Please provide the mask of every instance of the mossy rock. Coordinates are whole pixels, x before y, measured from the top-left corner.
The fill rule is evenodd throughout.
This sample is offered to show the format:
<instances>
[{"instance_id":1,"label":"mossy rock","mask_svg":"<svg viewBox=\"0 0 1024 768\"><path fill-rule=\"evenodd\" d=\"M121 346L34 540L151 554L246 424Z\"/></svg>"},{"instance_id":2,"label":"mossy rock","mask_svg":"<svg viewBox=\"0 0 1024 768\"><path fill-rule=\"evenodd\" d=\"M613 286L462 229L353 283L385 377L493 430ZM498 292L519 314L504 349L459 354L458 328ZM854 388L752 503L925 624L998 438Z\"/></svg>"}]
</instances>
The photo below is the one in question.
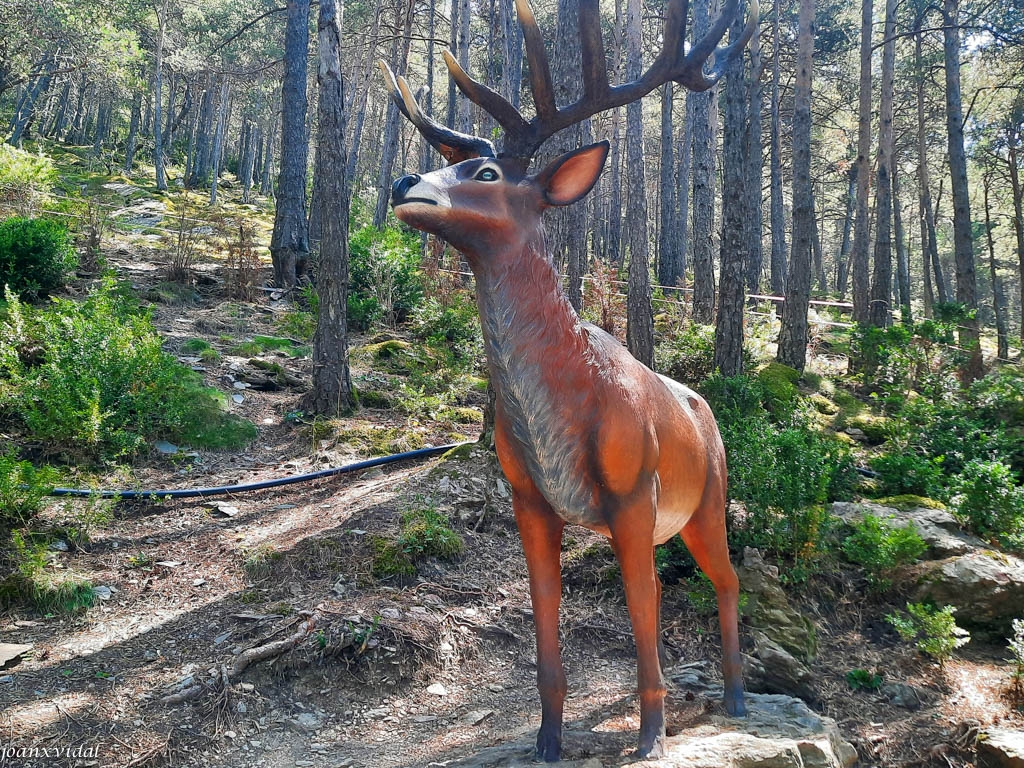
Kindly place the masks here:
<instances>
[{"instance_id":1,"label":"mossy rock","mask_svg":"<svg viewBox=\"0 0 1024 768\"><path fill-rule=\"evenodd\" d=\"M482 413L477 409L466 407L454 407L443 410L440 416L455 423L468 424L478 424L482 422Z\"/></svg>"},{"instance_id":2,"label":"mossy rock","mask_svg":"<svg viewBox=\"0 0 1024 768\"><path fill-rule=\"evenodd\" d=\"M945 510L946 506L943 502L926 497L909 494L900 495L878 498L873 501L882 506L894 508L903 511L912 509L923 508Z\"/></svg>"},{"instance_id":3,"label":"mossy rock","mask_svg":"<svg viewBox=\"0 0 1024 768\"><path fill-rule=\"evenodd\" d=\"M417 373L425 373L438 369L438 363L424 347L414 346L408 342L397 339L389 339L377 343L373 343L353 350L353 355L372 361L380 368L391 373L406 376Z\"/></svg>"},{"instance_id":4,"label":"mossy rock","mask_svg":"<svg viewBox=\"0 0 1024 768\"><path fill-rule=\"evenodd\" d=\"M878 416L865 411L847 419L844 428L853 428L860 429L871 444L880 445L888 439L889 434L889 419L883 416Z\"/></svg>"},{"instance_id":5,"label":"mossy rock","mask_svg":"<svg viewBox=\"0 0 1024 768\"><path fill-rule=\"evenodd\" d=\"M364 408L385 410L393 408L395 404L395 398L384 392L376 389L356 390L356 395L360 406Z\"/></svg>"},{"instance_id":6,"label":"mossy rock","mask_svg":"<svg viewBox=\"0 0 1024 768\"><path fill-rule=\"evenodd\" d=\"M369 344L363 347L361 351L376 360L387 360L407 352L411 349L411 344L405 341L391 338L385 340Z\"/></svg>"},{"instance_id":7,"label":"mossy rock","mask_svg":"<svg viewBox=\"0 0 1024 768\"><path fill-rule=\"evenodd\" d=\"M774 412L790 410L794 406L799 395L797 384L801 376L799 371L777 362L771 362L760 369L756 375L768 399L767 407Z\"/></svg>"},{"instance_id":8,"label":"mossy rock","mask_svg":"<svg viewBox=\"0 0 1024 768\"><path fill-rule=\"evenodd\" d=\"M816 392L807 397L808 400L818 413L829 416L834 416L840 412L840 407L827 397L822 394Z\"/></svg>"}]
</instances>

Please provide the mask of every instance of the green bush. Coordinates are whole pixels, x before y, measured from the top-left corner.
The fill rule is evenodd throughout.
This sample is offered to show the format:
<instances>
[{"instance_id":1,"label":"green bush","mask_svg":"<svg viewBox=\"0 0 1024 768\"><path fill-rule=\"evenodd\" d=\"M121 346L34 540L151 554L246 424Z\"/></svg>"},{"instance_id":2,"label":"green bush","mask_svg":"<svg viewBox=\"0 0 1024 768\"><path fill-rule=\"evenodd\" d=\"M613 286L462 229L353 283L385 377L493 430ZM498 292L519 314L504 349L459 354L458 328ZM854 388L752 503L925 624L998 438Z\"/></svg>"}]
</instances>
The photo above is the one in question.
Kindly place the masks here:
<instances>
[{"instance_id":1,"label":"green bush","mask_svg":"<svg viewBox=\"0 0 1024 768\"><path fill-rule=\"evenodd\" d=\"M39 512L43 500L52 489L56 481L56 472L48 467L37 469L28 461L18 461L14 454L10 453L5 455L0 454L0 531L23 525Z\"/></svg>"},{"instance_id":2,"label":"green bush","mask_svg":"<svg viewBox=\"0 0 1024 768\"><path fill-rule=\"evenodd\" d=\"M846 675L846 680L851 690L863 690L872 691L876 690L881 686L883 678L880 674L871 672L865 669L859 668L848 671Z\"/></svg>"},{"instance_id":3,"label":"green bush","mask_svg":"<svg viewBox=\"0 0 1024 768\"><path fill-rule=\"evenodd\" d=\"M446 306L433 297L428 298L412 313L413 329L416 336L435 349L442 350L449 354L453 363L461 367L473 367L483 354L483 345L479 319L475 301L468 293L458 292L453 294L452 301Z\"/></svg>"},{"instance_id":4,"label":"green bush","mask_svg":"<svg viewBox=\"0 0 1024 768\"><path fill-rule=\"evenodd\" d=\"M71 239L65 226L53 220L12 217L0 223L0 285L6 285L15 293L24 298L33 298L48 294L63 285L69 272L77 266L78 260Z\"/></svg>"},{"instance_id":5,"label":"green bush","mask_svg":"<svg viewBox=\"0 0 1024 768\"><path fill-rule=\"evenodd\" d=\"M658 371L678 381L692 385L707 379L714 373L714 327L691 322L681 334L668 339L656 348L656 367Z\"/></svg>"},{"instance_id":6,"label":"green bush","mask_svg":"<svg viewBox=\"0 0 1024 768\"><path fill-rule=\"evenodd\" d=\"M715 376L702 387L716 415L726 448L729 476L729 497L744 502L746 515L731 521L730 532L735 544L753 546L794 559L795 565L788 572L793 580L806 577L820 551L830 519L822 504L848 495L856 479L855 467L849 449L834 438L818 432L793 417L784 425L772 423L762 403L763 390L759 383L745 376L730 378Z\"/></svg>"},{"instance_id":7,"label":"green bush","mask_svg":"<svg viewBox=\"0 0 1024 768\"><path fill-rule=\"evenodd\" d=\"M450 528L447 517L430 507L407 512L402 515L399 536L394 540L378 537L373 540L374 554L372 569L377 576L410 576L415 574L417 563L429 557L448 559L454 558L462 552L465 544L459 534Z\"/></svg>"},{"instance_id":8,"label":"green bush","mask_svg":"<svg viewBox=\"0 0 1024 768\"><path fill-rule=\"evenodd\" d=\"M241 445L255 438L255 426L225 412L226 398L215 390L204 387L200 376L165 353L150 318L109 279L83 302L61 300L33 313L9 293L7 318L0 325L0 383L7 384L0 392L0 409L16 415L31 440L41 443L48 452L91 459L110 459L135 455L151 440L162 438L198 447L223 448ZM7 350L32 349L41 351L33 356L2 352Z\"/></svg>"},{"instance_id":9,"label":"green bush","mask_svg":"<svg viewBox=\"0 0 1024 768\"><path fill-rule=\"evenodd\" d=\"M0 209L12 209L23 215L30 215L41 205L46 202L49 191L57 181L57 171L52 161L47 157L30 153L3 143L0 147Z\"/></svg>"},{"instance_id":10,"label":"green bush","mask_svg":"<svg viewBox=\"0 0 1024 768\"><path fill-rule=\"evenodd\" d=\"M1011 468L1001 461L973 460L965 466L963 472L953 480L952 487L951 509L960 522L981 536L1015 547L1024 546L1024 487L1018 486Z\"/></svg>"},{"instance_id":11,"label":"green bush","mask_svg":"<svg viewBox=\"0 0 1024 768\"><path fill-rule=\"evenodd\" d=\"M915 562L927 548L911 521L900 527L888 526L875 516L869 514L853 526L853 532L843 540L842 549L847 559L865 568L869 584L876 589L883 590L891 586L890 574L895 568Z\"/></svg>"},{"instance_id":12,"label":"green bush","mask_svg":"<svg viewBox=\"0 0 1024 768\"><path fill-rule=\"evenodd\" d=\"M943 495L945 481L942 470L943 457L931 459L919 455L911 450L880 454L872 458L869 463L878 476L878 493L889 496L912 495L931 497Z\"/></svg>"},{"instance_id":13,"label":"green bush","mask_svg":"<svg viewBox=\"0 0 1024 768\"><path fill-rule=\"evenodd\" d=\"M353 330L365 331L378 321L392 326L404 322L423 297L423 287L419 266L419 240L416 234L393 228L379 230L370 225L356 231L350 240L350 278L348 298L348 319Z\"/></svg>"},{"instance_id":14,"label":"green bush","mask_svg":"<svg viewBox=\"0 0 1024 768\"><path fill-rule=\"evenodd\" d=\"M1014 619L1012 623L1013 636L1009 640L1008 646L1011 654L1011 662L1013 668L1011 676L1015 697L1018 701L1024 698L1024 619Z\"/></svg>"},{"instance_id":15,"label":"green bush","mask_svg":"<svg viewBox=\"0 0 1024 768\"><path fill-rule=\"evenodd\" d=\"M952 606L946 606L941 609L921 603L917 604L907 603L907 614L890 614L886 618L905 642L915 642L919 651L935 659L941 664L951 656L953 651L969 642L971 634L956 625L953 615L957 610Z\"/></svg>"}]
</instances>

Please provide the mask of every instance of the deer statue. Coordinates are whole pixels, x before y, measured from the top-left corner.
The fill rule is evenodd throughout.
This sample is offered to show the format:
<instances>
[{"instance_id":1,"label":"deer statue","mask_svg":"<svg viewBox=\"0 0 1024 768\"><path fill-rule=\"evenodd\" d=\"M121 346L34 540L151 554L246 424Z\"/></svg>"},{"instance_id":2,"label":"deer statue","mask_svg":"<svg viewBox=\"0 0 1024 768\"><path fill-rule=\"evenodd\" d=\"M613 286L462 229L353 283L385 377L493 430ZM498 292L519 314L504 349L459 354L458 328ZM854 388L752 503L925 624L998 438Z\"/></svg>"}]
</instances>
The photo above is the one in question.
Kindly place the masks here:
<instances>
[{"instance_id":1,"label":"deer statue","mask_svg":"<svg viewBox=\"0 0 1024 768\"><path fill-rule=\"evenodd\" d=\"M592 190L602 170L610 145L605 141L564 154L534 175L526 174L530 159L548 136L599 112L635 101L670 79L698 92L712 87L756 30L757 0L740 38L715 50L738 11L738 0L729 0L707 35L684 50L687 0L668 0L662 51L638 81L609 86L597 0L578 0L584 97L561 109L556 105L542 36L527 0L517 0L537 115L529 122L504 97L469 76L446 50L447 67L462 93L493 116L504 131L504 149L499 155L490 141L444 128L421 111L406 82L381 63L388 89L398 108L450 164L435 172L403 176L393 183L392 203L396 216L408 225L443 238L464 254L473 272L491 382L496 394L494 446L512 490L513 511L525 552L536 628L538 686L543 710L535 757L546 762L560 760L563 704L567 686L559 649L560 553L564 525L578 524L608 537L621 570L636 645L641 716L638 756L655 758L665 751L663 648L660 633L661 584L655 569L654 547L679 534L717 592L723 650L724 704L731 716L745 715L737 621L738 582L729 558L725 526L726 466L724 447L711 409L697 393L639 363L611 335L581 320L561 290L559 278L545 245L542 214L547 207L572 205ZM704 65L713 53L716 64L707 72Z\"/></svg>"}]
</instances>

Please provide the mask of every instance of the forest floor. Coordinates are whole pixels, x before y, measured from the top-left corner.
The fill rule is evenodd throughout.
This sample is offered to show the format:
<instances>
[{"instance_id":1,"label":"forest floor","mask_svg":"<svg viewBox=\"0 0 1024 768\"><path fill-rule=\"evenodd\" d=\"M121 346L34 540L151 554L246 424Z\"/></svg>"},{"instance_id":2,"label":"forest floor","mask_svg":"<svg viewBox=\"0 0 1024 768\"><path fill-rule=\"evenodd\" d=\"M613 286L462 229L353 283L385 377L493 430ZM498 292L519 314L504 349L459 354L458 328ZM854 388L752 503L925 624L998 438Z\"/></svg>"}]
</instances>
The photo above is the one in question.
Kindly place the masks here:
<instances>
[{"instance_id":1,"label":"forest floor","mask_svg":"<svg viewBox=\"0 0 1024 768\"><path fill-rule=\"evenodd\" d=\"M245 766L339 768L444 765L491 746L528 739L540 724L531 613L525 566L504 484L494 458L481 451L459 451L456 456L393 465L314 482L218 499L119 503L112 521L94 532L87 546L55 552L53 565L109 589L109 596L83 614L43 616L15 608L0 615L0 640L33 646L20 665L0 671L0 747L51 749L47 757L0 759L2 766ZM883 617L906 603L898 588L884 598L867 596L841 572L820 575L798 589L801 608L816 621L819 637L813 709L835 719L865 766L971 766L976 730L996 724L1024 728L1024 720L1004 696L1010 677L1005 645L976 639L940 668L900 641ZM388 429L387 435L417 433L416 446L474 439L480 427L422 413L362 409L324 434L288 416L298 409L299 390L235 390L228 377L247 360L230 349L255 335L278 336L287 305L267 295L252 303L226 301L201 287L189 304L154 304L154 320L175 355L188 339L202 339L222 354L204 365L206 383L243 398L233 409L257 425L260 437L243 451L154 455L129 470L91 472L87 478L103 487L181 488L246 482L336 466L372 455L372 441L340 438ZM594 765L621 765L633 747L638 722L632 637L611 550L600 536L571 528L564 544L563 650L569 683L565 720L575 734L564 749L568 759L598 758ZM449 515L465 546L461 556L420 562L415 577L379 577L372 566L381 542L395 539L403 513L428 507ZM718 670L717 621L691 605L685 584L665 584L664 609L668 655L678 662L706 661ZM159 286L167 255L135 235L116 234L105 245L107 262L143 296ZM918 710L899 709L877 694L850 691L845 675L860 667L929 692ZM722 708L672 689L668 698L669 732L707 720ZM253 663L227 685L209 684L246 652L277 641L292 649ZM311 359L282 352L268 354L302 382L310 379ZM69 513L64 504L53 502L43 517L57 525ZM171 705L161 698L197 685L191 700ZM370 374L367 358L356 358L355 376ZM463 406L480 409L482 396L470 392ZM216 282L219 266L201 265ZM585 733L605 734L598 747Z\"/></svg>"}]
</instances>

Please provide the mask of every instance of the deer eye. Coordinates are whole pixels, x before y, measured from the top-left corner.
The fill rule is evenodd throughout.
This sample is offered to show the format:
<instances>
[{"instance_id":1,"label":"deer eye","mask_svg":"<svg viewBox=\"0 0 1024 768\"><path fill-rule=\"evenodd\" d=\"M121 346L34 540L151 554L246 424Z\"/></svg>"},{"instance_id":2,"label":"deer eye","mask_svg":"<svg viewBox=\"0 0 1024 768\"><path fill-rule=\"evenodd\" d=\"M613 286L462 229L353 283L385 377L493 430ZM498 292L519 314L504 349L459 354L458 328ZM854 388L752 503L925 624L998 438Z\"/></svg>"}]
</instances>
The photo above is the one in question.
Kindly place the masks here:
<instances>
[{"instance_id":1,"label":"deer eye","mask_svg":"<svg viewBox=\"0 0 1024 768\"><path fill-rule=\"evenodd\" d=\"M475 175L475 180L488 182L493 181L497 181L499 178L499 174L493 168L484 168Z\"/></svg>"}]
</instances>

